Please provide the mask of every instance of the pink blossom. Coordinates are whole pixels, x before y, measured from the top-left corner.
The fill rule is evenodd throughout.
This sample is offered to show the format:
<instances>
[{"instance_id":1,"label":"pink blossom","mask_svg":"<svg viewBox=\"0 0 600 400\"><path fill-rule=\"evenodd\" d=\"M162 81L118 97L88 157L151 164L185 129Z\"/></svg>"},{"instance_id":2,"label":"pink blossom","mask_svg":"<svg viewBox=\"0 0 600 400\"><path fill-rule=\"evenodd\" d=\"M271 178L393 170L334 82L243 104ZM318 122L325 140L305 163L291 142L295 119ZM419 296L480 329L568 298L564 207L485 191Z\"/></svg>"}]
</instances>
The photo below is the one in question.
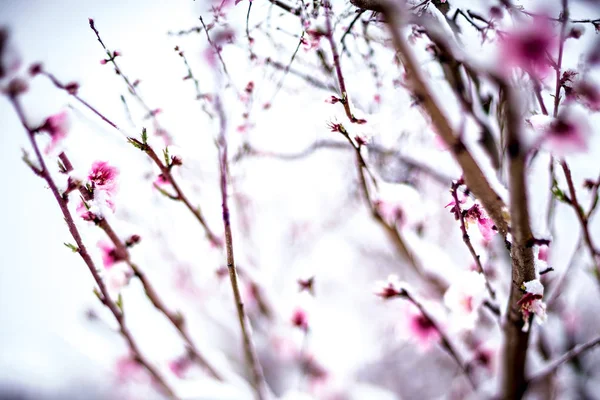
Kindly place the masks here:
<instances>
[{"instance_id":1,"label":"pink blossom","mask_svg":"<svg viewBox=\"0 0 600 400\"><path fill-rule=\"evenodd\" d=\"M590 82L580 82L574 89L582 104L586 107L592 111L600 111L600 87Z\"/></svg>"},{"instance_id":2,"label":"pink blossom","mask_svg":"<svg viewBox=\"0 0 600 400\"><path fill-rule=\"evenodd\" d=\"M378 281L376 284L375 294L383 299L388 299L400 296L406 294L406 284L400 281L397 275L393 274L388 276L387 281Z\"/></svg>"},{"instance_id":3,"label":"pink blossom","mask_svg":"<svg viewBox=\"0 0 600 400\"><path fill-rule=\"evenodd\" d=\"M547 262L548 260L549 248L546 246L542 246L539 248L538 257L539 260Z\"/></svg>"},{"instance_id":4,"label":"pink blossom","mask_svg":"<svg viewBox=\"0 0 600 400\"><path fill-rule=\"evenodd\" d=\"M494 373L496 369L498 350L498 345L493 341L480 344L476 346L474 357L472 362L478 365L483 367L490 373Z\"/></svg>"},{"instance_id":5,"label":"pink blossom","mask_svg":"<svg viewBox=\"0 0 600 400\"><path fill-rule=\"evenodd\" d=\"M180 357L170 362L169 362L168 366L171 372L177 377L181 379L185 376L186 372L188 371L192 364L190 357L186 355L187 356Z\"/></svg>"},{"instance_id":6,"label":"pink blossom","mask_svg":"<svg viewBox=\"0 0 600 400\"><path fill-rule=\"evenodd\" d=\"M457 195L459 202L458 209L456 202L453 197L453 199L443 208L447 208L450 207L450 212L454 214L458 213L456 212L461 212L460 206L461 204L465 204L467 200L467 196L463 193L458 191Z\"/></svg>"},{"instance_id":7,"label":"pink blossom","mask_svg":"<svg viewBox=\"0 0 600 400\"><path fill-rule=\"evenodd\" d=\"M301 42L305 51L307 51L317 47L320 45L320 40L323 35L321 32L314 30L307 30L306 32L306 36L305 36L301 38Z\"/></svg>"},{"instance_id":8,"label":"pink blossom","mask_svg":"<svg viewBox=\"0 0 600 400\"><path fill-rule=\"evenodd\" d=\"M583 151L587 150L591 128L588 123L586 115L574 109L565 109L558 117L548 124L544 132L543 140L545 140L550 152L556 155L563 155L574 152Z\"/></svg>"},{"instance_id":9,"label":"pink blossom","mask_svg":"<svg viewBox=\"0 0 600 400\"><path fill-rule=\"evenodd\" d=\"M395 204L381 199L375 199L374 204L375 208L385 221L391 225L403 224L405 216L402 208L399 204Z\"/></svg>"},{"instance_id":10,"label":"pink blossom","mask_svg":"<svg viewBox=\"0 0 600 400\"><path fill-rule=\"evenodd\" d=\"M478 317L478 312L485 299L486 295L485 277L480 273L476 271L466 271L459 275L448 289L444 295L444 303L449 308L453 322L458 329L473 330Z\"/></svg>"},{"instance_id":11,"label":"pink blossom","mask_svg":"<svg viewBox=\"0 0 600 400\"><path fill-rule=\"evenodd\" d=\"M117 254L115 247L110 243L103 241L101 241L97 244L102 254L102 260L105 268L110 269L116 262L121 261Z\"/></svg>"},{"instance_id":12,"label":"pink blossom","mask_svg":"<svg viewBox=\"0 0 600 400\"><path fill-rule=\"evenodd\" d=\"M426 351L430 349L433 344L439 341L440 335L433 322L426 316L412 303L405 303L405 307L400 315L400 322L401 336L415 342L422 351Z\"/></svg>"},{"instance_id":13,"label":"pink blossom","mask_svg":"<svg viewBox=\"0 0 600 400\"><path fill-rule=\"evenodd\" d=\"M550 66L547 54L552 53L557 44L557 42L552 25L546 18L541 17L533 19L532 23L523 28L506 34L502 39L500 43L500 54L502 58L502 65L506 68L518 67L539 79L548 73Z\"/></svg>"},{"instance_id":14,"label":"pink blossom","mask_svg":"<svg viewBox=\"0 0 600 400\"><path fill-rule=\"evenodd\" d=\"M88 178L94 185L94 188L106 191L109 194L113 194L116 187L116 179L119 173L117 168L109 165L106 161L95 161L92 165Z\"/></svg>"},{"instance_id":15,"label":"pink blossom","mask_svg":"<svg viewBox=\"0 0 600 400\"><path fill-rule=\"evenodd\" d=\"M494 222L487 215L484 209L478 204L474 204L472 207L466 210L465 217L465 222L476 222L480 232L483 238L486 242L489 242L497 231Z\"/></svg>"},{"instance_id":16,"label":"pink blossom","mask_svg":"<svg viewBox=\"0 0 600 400\"><path fill-rule=\"evenodd\" d=\"M532 314L539 316L537 320L539 324L543 323L547 318L546 311L546 305L543 301L544 288L538 278L524 283L523 285L525 290L524 294L517 304L520 308L521 313L524 321L524 325L522 329L525 332L529 330L530 326L530 318Z\"/></svg>"},{"instance_id":17,"label":"pink blossom","mask_svg":"<svg viewBox=\"0 0 600 400\"><path fill-rule=\"evenodd\" d=\"M131 356L127 356L118 359L115 366L115 372L120 383L124 383L130 381L138 381L138 382L146 380L148 377L143 367Z\"/></svg>"},{"instance_id":18,"label":"pink blossom","mask_svg":"<svg viewBox=\"0 0 600 400\"><path fill-rule=\"evenodd\" d=\"M291 317L291 321L294 326L306 331L308 330L308 317L307 313L304 309L300 308L296 308L293 312Z\"/></svg>"},{"instance_id":19,"label":"pink blossom","mask_svg":"<svg viewBox=\"0 0 600 400\"><path fill-rule=\"evenodd\" d=\"M161 173L159 174L158 174L154 182L154 185L161 187L170 184L169 180Z\"/></svg>"},{"instance_id":20,"label":"pink blossom","mask_svg":"<svg viewBox=\"0 0 600 400\"><path fill-rule=\"evenodd\" d=\"M46 147L45 151L47 154L55 148L66 136L70 127L70 123L68 115L66 111L61 111L63 112L48 117L40 128L40 130L48 133L51 138L50 144Z\"/></svg>"}]
</instances>

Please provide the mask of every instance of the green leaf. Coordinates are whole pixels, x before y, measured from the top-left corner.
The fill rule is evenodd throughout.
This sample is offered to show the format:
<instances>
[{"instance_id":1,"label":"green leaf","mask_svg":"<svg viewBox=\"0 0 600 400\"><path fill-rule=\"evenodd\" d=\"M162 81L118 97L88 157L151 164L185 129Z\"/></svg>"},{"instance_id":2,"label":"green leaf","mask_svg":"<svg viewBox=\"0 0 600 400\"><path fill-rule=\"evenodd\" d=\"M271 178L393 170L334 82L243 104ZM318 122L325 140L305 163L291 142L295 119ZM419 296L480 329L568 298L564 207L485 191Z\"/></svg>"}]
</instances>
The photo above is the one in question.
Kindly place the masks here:
<instances>
[{"instance_id":1,"label":"green leaf","mask_svg":"<svg viewBox=\"0 0 600 400\"><path fill-rule=\"evenodd\" d=\"M119 309L121 312L122 314L123 312L123 299L122 294L119 293L117 300L115 303L115 304Z\"/></svg>"},{"instance_id":2,"label":"green leaf","mask_svg":"<svg viewBox=\"0 0 600 400\"><path fill-rule=\"evenodd\" d=\"M154 184L155 189L157 190L163 195L173 200L181 200L177 196L170 193L165 190L158 185L156 184Z\"/></svg>"},{"instance_id":3,"label":"green leaf","mask_svg":"<svg viewBox=\"0 0 600 400\"><path fill-rule=\"evenodd\" d=\"M552 190L551 188L552 193L556 199L564 203L569 203L567 197L563 191L559 188L556 181L554 181L553 183Z\"/></svg>"},{"instance_id":4,"label":"green leaf","mask_svg":"<svg viewBox=\"0 0 600 400\"><path fill-rule=\"evenodd\" d=\"M142 142L145 146L147 143L147 141L148 137L146 128L143 128L141 136L142 140Z\"/></svg>"},{"instance_id":5,"label":"green leaf","mask_svg":"<svg viewBox=\"0 0 600 400\"><path fill-rule=\"evenodd\" d=\"M95 288L94 287L93 292L98 299L99 299L102 304L104 304L104 299L102 295L98 290L99 289Z\"/></svg>"},{"instance_id":6,"label":"green leaf","mask_svg":"<svg viewBox=\"0 0 600 400\"><path fill-rule=\"evenodd\" d=\"M66 243L65 241L64 245L68 248L71 249L73 253L75 253L79 252L79 248L76 246L70 243Z\"/></svg>"},{"instance_id":7,"label":"green leaf","mask_svg":"<svg viewBox=\"0 0 600 400\"><path fill-rule=\"evenodd\" d=\"M164 151L163 149L163 154L166 166L169 167L170 163L170 160L169 151L168 147L165 147Z\"/></svg>"},{"instance_id":8,"label":"green leaf","mask_svg":"<svg viewBox=\"0 0 600 400\"><path fill-rule=\"evenodd\" d=\"M134 138L128 137L127 139L130 144L131 144L138 149L143 151L144 149L144 145L136 139Z\"/></svg>"}]
</instances>

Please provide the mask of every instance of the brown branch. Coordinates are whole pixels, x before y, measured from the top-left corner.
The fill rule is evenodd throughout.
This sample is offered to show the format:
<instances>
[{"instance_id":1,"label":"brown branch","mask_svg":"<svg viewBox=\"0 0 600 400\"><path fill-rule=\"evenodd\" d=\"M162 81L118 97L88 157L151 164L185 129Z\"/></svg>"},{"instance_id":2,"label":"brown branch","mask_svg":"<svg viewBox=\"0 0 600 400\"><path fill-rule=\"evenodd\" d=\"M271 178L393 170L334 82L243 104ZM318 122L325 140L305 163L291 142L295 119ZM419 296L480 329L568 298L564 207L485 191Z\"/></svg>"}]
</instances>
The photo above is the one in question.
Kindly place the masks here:
<instances>
[{"instance_id":1,"label":"brown branch","mask_svg":"<svg viewBox=\"0 0 600 400\"><path fill-rule=\"evenodd\" d=\"M498 86L507 94L508 151L509 155L511 233L513 238L511 247L512 269L512 283L508 309L508 320L505 326L505 341L503 377L501 397L507 399L521 398L525 391L525 361L527 353L529 332L522 332L523 323L517 302L520 298L520 286L525 282L536 278L532 249L530 245L532 236L527 205L527 193L525 181L525 152L520 143L519 121L511 89L501 79L496 78ZM502 214L504 203L491 187L477 164L465 147L460 138L456 136L448 120L436 102L421 73L418 65L406 41L400 33L400 24L398 20L401 10L399 6L391 2L382 1L383 13L390 27L394 43L402 58L414 91L424 108L428 113L438 133L450 148L456 160L462 168L467 186L481 202L503 236L508 233L508 225Z\"/></svg>"},{"instance_id":2,"label":"brown branch","mask_svg":"<svg viewBox=\"0 0 600 400\"><path fill-rule=\"evenodd\" d=\"M352 112L343 74L342 72L339 54L337 48L333 34L331 5L328 0L325 5L326 25L326 36L330 44L336 73L341 94L341 99L338 100L343 106L348 119L353 123L363 123L367 121L361 119L357 119Z\"/></svg>"},{"instance_id":3,"label":"brown branch","mask_svg":"<svg viewBox=\"0 0 600 400\"><path fill-rule=\"evenodd\" d=\"M497 193L493 190L480 168L460 138L455 133L448 119L435 99L421 72L421 68L411 50L407 42L400 33L401 25L398 19L399 5L381 0L380 4L389 26L394 44L401 57L409 79L412 84L412 91L430 117L437 132L451 151L454 158L461 168L463 172L465 182L470 191L479 199L487 212L494 222L502 236L506 237L508 230L508 225L503 215L504 203Z\"/></svg>"},{"instance_id":4,"label":"brown branch","mask_svg":"<svg viewBox=\"0 0 600 400\"><path fill-rule=\"evenodd\" d=\"M60 208L69 230L77 246L77 251L85 263L100 291L99 297L102 302L111 312L119 325L120 332L127 343L129 350L136 361L145 368L164 392L170 398L176 398L175 394L166 381L159 372L142 353L134 339L126 324L124 313L110 297L107 288L98 271L82 240L81 236L76 226L66 201L62 196L57 187L45 164L45 162L35 138L35 130L28 126L25 115L20 103L16 97L11 97L10 100L17 114L22 125L27 132L32 146L41 169L41 175L48 185Z\"/></svg>"},{"instance_id":5,"label":"brown branch","mask_svg":"<svg viewBox=\"0 0 600 400\"><path fill-rule=\"evenodd\" d=\"M242 335L246 360L253 376L256 399L261 400L267 399L267 391L262 369L254 345L252 338L252 329L245 311L238 281L238 273L236 267L234 256L233 242L230 218L230 212L228 204L228 183L227 179L228 169L228 156L226 134L226 117L219 95L215 100L215 107L220 120L220 132L218 142L219 146L220 183L220 187L222 199L222 216L225 234L226 260L232 289Z\"/></svg>"},{"instance_id":6,"label":"brown branch","mask_svg":"<svg viewBox=\"0 0 600 400\"><path fill-rule=\"evenodd\" d=\"M131 259L129 250L116 233L108 221L104 218L95 218L95 222L107 235L115 247L117 258L127 263L133 271L135 275L140 281L148 298L156 309L164 315L178 332L185 342L192 357L200 365L216 380L223 381L222 377L210 363L206 359L196 347L187 330L184 316L178 312L171 312L165 304L145 274ZM64 152L59 155L59 157L65 167L65 172L71 172L73 167L70 161ZM93 194L88 191L83 185L79 185L79 192L85 201L93 199Z\"/></svg>"},{"instance_id":7,"label":"brown branch","mask_svg":"<svg viewBox=\"0 0 600 400\"><path fill-rule=\"evenodd\" d=\"M600 344L600 337L597 337L592 340L586 343L582 344L576 346L560 357L553 361L542 369L530 377L527 384L531 384L539 381L543 379L547 376L557 371L560 366L565 363L592 349Z\"/></svg>"},{"instance_id":8,"label":"brown branch","mask_svg":"<svg viewBox=\"0 0 600 400\"><path fill-rule=\"evenodd\" d=\"M501 398L506 399L519 399L523 396L526 389L525 374L525 364L529 342L529 330L523 332L523 320L518 302L522 296L521 286L526 282L536 279L536 275L533 252L531 244L533 237L530 225L527 197L526 174L526 152L520 141L520 125L518 113L515 106L516 100L510 87L500 82L501 90L507 95L506 109L509 182L511 227L512 241L511 249L512 269L512 282L508 304L507 315L507 320L504 328L505 338L503 366L501 384Z\"/></svg>"}]
</instances>

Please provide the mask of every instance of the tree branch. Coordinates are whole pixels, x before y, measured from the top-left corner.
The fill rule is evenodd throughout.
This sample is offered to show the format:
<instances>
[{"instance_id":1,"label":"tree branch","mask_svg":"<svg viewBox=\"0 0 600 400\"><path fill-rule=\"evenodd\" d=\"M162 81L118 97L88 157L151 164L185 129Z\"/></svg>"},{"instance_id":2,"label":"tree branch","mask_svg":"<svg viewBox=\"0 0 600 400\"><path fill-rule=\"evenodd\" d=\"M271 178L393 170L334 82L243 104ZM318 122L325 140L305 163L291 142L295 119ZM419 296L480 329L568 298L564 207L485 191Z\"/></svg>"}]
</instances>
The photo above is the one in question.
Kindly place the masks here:
<instances>
[{"instance_id":1,"label":"tree branch","mask_svg":"<svg viewBox=\"0 0 600 400\"><path fill-rule=\"evenodd\" d=\"M176 395L159 372L142 353L134 339L126 324L125 315L119 307L111 298L109 292L83 242L66 202L63 198L47 168L43 157L35 139L35 130L29 127L26 121L25 115L20 103L16 97L10 97L10 101L14 108L22 125L27 132L32 146L41 169L42 178L46 181L60 208L69 230L77 246L77 251L85 263L100 291L99 297L102 302L111 312L119 325L120 332L125 340L132 355L137 362L145 368L168 397L175 399Z\"/></svg>"}]
</instances>

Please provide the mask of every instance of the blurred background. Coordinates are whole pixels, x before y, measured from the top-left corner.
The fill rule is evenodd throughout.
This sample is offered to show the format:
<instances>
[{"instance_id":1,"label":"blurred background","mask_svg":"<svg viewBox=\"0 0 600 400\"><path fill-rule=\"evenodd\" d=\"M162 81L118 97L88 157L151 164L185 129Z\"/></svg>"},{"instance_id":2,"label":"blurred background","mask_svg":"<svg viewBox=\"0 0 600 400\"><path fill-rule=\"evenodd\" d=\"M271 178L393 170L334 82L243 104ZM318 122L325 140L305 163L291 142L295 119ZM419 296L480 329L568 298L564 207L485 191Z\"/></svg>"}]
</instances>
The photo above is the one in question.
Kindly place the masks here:
<instances>
[{"instance_id":1,"label":"blurred background","mask_svg":"<svg viewBox=\"0 0 600 400\"><path fill-rule=\"evenodd\" d=\"M157 119L173 140L168 150L184 160L175 175L194 204L200 206L214 232L222 232L217 151L218 121L208 100L199 99L179 51L183 51L203 94L221 95L227 117L234 240L245 300L267 382L277 398L361 399L464 398L466 384L452 360L438 347L424 351L405 339L398 321L404 309L401 302L384 303L372 293L377 282L394 272L423 294L440 320L447 318L441 300L430 293L373 218L361 195L353 148L327 125L347 120L342 107L325 101L338 93L336 79L327 67L330 54L324 38L316 49L299 42L303 30L297 19L266 3L254 0L249 21L256 59L251 59L245 34L248 1L226 8L226 18L210 11L217 1L86 1L0 0L0 26L9 27L11 54L22 61L18 74L25 77L30 64L40 62L62 82L78 82L79 95L122 128L115 130L41 76L31 80L23 101L29 123L39 125L50 115L66 110L70 120L69 135L46 160L56 171L56 154L65 149L78 172L85 175L94 161L103 160L120 169L115 214L107 217L122 239L137 233L143 240L130 251L170 308L184 314L196 345L228 381L216 382L195 366L178 375L172 367L186 352L174 329L149 303L135 279L121 291L129 324L144 353L161 369L184 399L252 399L229 282L221 273L226 261L222 251L212 246L184 206L167 198L152 186L159 172L142 153L127 143L126 136L138 137L145 126L158 153L165 145L152 122L111 67L100 62L107 57L88 24L92 17L107 47L120 52L119 64L131 80L140 80L139 91L151 109L162 109ZM81 259L62 244L73 242L48 187L22 161L22 148L31 153L27 136L6 97L0 98L0 175L4 185L0 202L0 399L160 399L146 374L128 364L127 350L114 322L93 293L94 284ZM448 283L473 263L452 215L444 208L452 199L447 189L460 172L402 86L402 78L382 25L358 22L342 59L352 106L368 122L351 133L368 137L367 156L380 183L379 198L404 211L404 238L428 273ZM579 226L571 208L558 202L551 225L547 223L549 154L543 151L531 166L530 203L535 234L553 239L549 263L559 277L573 261L562 309L551 315L543 329L551 339L550 354L561 355L573 338L582 343L600 331L597 315L598 291L587 251L577 251ZM598 398L597 356L582 357L582 370L557 377L558 398ZM478 245L504 308L509 282L509 264L500 239ZM568 158L579 189L585 179L598 178L600 147L597 114L589 115L594 131L587 153ZM222 51L227 73L207 59L207 40L198 18L201 14L208 25L217 17L216 30L233 31L237 40ZM482 309L476 333L459 337L467 343L487 343L496 355L502 338L495 320ZM477 146L476 126L470 121L465 128L465 138L496 189L506 199L505 181ZM464 46L484 65L499 63L496 45L481 45L478 33L464 28ZM424 43L417 41L414 48L434 82L440 100L453 96L437 63L432 63ZM577 68L597 37L590 24L583 37L565 49L565 68ZM106 238L92 223L77 222L98 266L102 265L98 243ZM356 16L354 7L342 0L334 2L336 39ZM592 2L572 2L573 16L600 18L600 9ZM452 6L486 14L495 1L452 1ZM557 14L560 3L522 2L529 9ZM300 309L308 315L309 334L295 326L293 316ZM443 102L453 124L462 119L458 102ZM314 295L299 290L298 281L314 277ZM495 391L495 371L484 373L486 394ZM577 322L574 336L565 331L567 317ZM593 237L600 235L600 223L591 220ZM324 29L322 17L305 29ZM535 350L531 368L544 364ZM551 102L551 80L543 95ZM533 97L524 95L524 103L533 108ZM588 204L587 192L582 191L580 202ZM250 97L245 90L250 82L255 86ZM297 50L290 72L284 71ZM315 151L314 143L328 143Z\"/></svg>"}]
</instances>

